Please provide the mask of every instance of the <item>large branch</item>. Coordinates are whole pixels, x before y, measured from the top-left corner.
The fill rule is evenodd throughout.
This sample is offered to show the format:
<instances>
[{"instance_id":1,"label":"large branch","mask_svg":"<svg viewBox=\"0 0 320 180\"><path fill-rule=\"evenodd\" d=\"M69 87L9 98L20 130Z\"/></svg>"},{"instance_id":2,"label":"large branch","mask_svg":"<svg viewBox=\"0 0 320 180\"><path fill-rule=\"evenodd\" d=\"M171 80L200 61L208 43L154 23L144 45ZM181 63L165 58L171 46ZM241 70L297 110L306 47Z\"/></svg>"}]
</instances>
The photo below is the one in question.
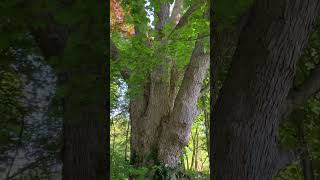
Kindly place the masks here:
<instances>
[{"instance_id":1,"label":"large branch","mask_svg":"<svg viewBox=\"0 0 320 180\"><path fill-rule=\"evenodd\" d=\"M156 29L160 32L165 25L168 21L170 16L170 4L168 3L162 3L164 4L160 4L160 11L156 13L157 15L159 20L156 26Z\"/></svg>"},{"instance_id":2,"label":"large branch","mask_svg":"<svg viewBox=\"0 0 320 180\"><path fill-rule=\"evenodd\" d=\"M281 114L281 118L284 119L288 117L288 115L290 115L293 110L306 103L307 100L318 92L320 91L320 63L316 68L312 70L310 76L301 86L296 89L294 89L289 92L287 100L285 101L283 109Z\"/></svg>"},{"instance_id":3,"label":"large branch","mask_svg":"<svg viewBox=\"0 0 320 180\"><path fill-rule=\"evenodd\" d=\"M158 157L163 161L162 163L166 164L171 167L175 167L179 160L179 156L182 152L184 146L188 143L192 122L197 113L197 108L196 106L198 98L200 94L201 88L207 72L209 65L210 59L209 54L204 53L204 40L202 39L197 41L191 57L191 59L183 78L182 83L179 90L175 101L173 110L167 122L163 122L163 129L161 138L159 144L159 152Z\"/></svg>"},{"instance_id":4,"label":"large branch","mask_svg":"<svg viewBox=\"0 0 320 180\"><path fill-rule=\"evenodd\" d=\"M189 17L191 17L194 12L199 8L201 7L201 3L197 2L197 3L192 4L179 20L179 22L174 24L176 24L176 25L169 35L168 37L169 37L177 30L181 28L187 24L188 22Z\"/></svg>"},{"instance_id":5,"label":"large branch","mask_svg":"<svg viewBox=\"0 0 320 180\"><path fill-rule=\"evenodd\" d=\"M189 17L191 17L194 12L199 8L200 8L202 4L200 3L194 3L196 4L192 4L188 9L185 14L181 17L178 23L175 27L175 30L182 28L183 26L187 24Z\"/></svg>"},{"instance_id":6,"label":"large branch","mask_svg":"<svg viewBox=\"0 0 320 180\"><path fill-rule=\"evenodd\" d=\"M204 53L204 39L202 39L197 41L191 57L191 60L184 75L180 89L177 96L176 104L178 104L182 102L190 101L190 103L196 103L197 99L198 98L190 98L190 95L193 95L197 97L199 96L206 73L209 67L210 58L208 53Z\"/></svg>"},{"instance_id":7,"label":"large branch","mask_svg":"<svg viewBox=\"0 0 320 180\"><path fill-rule=\"evenodd\" d=\"M175 3L171 14L170 21L174 23L175 26L179 21L181 17L182 6L183 4L183 0L175 0Z\"/></svg>"}]
</instances>

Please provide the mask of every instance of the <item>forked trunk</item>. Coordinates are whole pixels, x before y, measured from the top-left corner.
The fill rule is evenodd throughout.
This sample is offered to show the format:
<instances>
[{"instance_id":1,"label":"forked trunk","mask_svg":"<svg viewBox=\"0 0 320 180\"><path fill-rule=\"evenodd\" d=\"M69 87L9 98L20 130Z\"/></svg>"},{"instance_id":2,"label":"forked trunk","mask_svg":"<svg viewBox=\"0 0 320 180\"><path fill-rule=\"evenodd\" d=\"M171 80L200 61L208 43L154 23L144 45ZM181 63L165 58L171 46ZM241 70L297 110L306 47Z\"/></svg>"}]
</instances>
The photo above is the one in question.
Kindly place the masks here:
<instances>
[{"instance_id":1,"label":"forked trunk","mask_svg":"<svg viewBox=\"0 0 320 180\"><path fill-rule=\"evenodd\" d=\"M151 75L149 80L144 87L144 94L131 99L130 106L130 118L132 127L131 136L131 162L135 167L158 165L160 164L173 169L177 167L180 161L183 149L189 140L192 122L197 113L196 107L196 103L200 94L200 90L209 65L209 56L203 53L203 42L198 41L196 44L190 63L185 72L181 85L178 84L179 75L173 63L171 71L165 70L163 66L159 66Z\"/></svg>"}]
</instances>

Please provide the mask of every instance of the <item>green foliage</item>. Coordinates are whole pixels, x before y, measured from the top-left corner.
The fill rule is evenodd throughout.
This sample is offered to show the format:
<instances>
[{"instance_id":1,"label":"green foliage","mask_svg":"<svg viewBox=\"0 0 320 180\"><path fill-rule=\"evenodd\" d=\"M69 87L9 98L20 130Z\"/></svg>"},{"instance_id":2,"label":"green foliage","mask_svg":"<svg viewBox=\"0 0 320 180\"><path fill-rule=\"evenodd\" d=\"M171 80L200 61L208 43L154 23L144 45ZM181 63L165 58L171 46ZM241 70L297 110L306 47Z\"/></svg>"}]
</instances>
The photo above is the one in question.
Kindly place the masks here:
<instances>
[{"instance_id":1,"label":"green foliage","mask_svg":"<svg viewBox=\"0 0 320 180\"><path fill-rule=\"evenodd\" d=\"M210 175L206 173L193 171L187 170L185 173L186 176L193 180L193 179L196 180L210 180Z\"/></svg>"},{"instance_id":2,"label":"green foliage","mask_svg":"<svg viewBox=\"0 0 320 180\"><path fill-rule=\"evenodd\" d=\"M23 108L21 104L21 98L23 97L22 93L21 84L19 77L13 72L0 71L0 112L3 122L7 120L14 119L20 119L22 116Z\"/></svg>"},{"instance_id":3,"label":"green foliage","mask_svg":"<svg viewBox=\"0 0 320 180\"><path fill-rule=\"evenodd\" d=\"M231 25L237 18L238 17L253 4L254 1L252 0L217 0L216 2L215 0L215 5L214 9L216 14L216 21L222 24L223 25Z\"/></svg>"},{"instance_id":4,"label":"green foliage","mask_svg":"<svg viewBox=\"0 0 320 180\"><path fill-rule=\"evenodd\" d=\"M4 153L8 149L17 142L18 138L21 128L21 123L23 116L25 113L25 108L22 106L21 101L23 97L21 83L18 75L13 72L0 70L0 118L1 116L0 126L2 127L0 131L0 154Z\"/></svg>"},{"instance_id":5,"label":"green foliage","mask_svg":"<svg viewBox=\"0 0 320 180\"><path fill-rule=\"evenodd\" d=\"M132 37L126 37L119 32L112 32L111 37L120 51L121 59L119 62L115 62L111 61L111 69L112 67L111 77L118 76L123 69L127 69L130 73L130 77L127 81L130 88L129 92L131 96L141 95L142 83L143 82L147 81L152 70L160 65L164 65L167 70L170 70L169 62L174 60L180 70L184 70L190 59L194 45L199 33L207 33L207 36L202 38L208 38L209 34L209 20L204 18L203 14L208 8L205 4L194 13L189 19L187 25L182 28L177 30L173 33L173 27L171 23L167 23L162 31L164 36L160 42L158 31L148 26L149 19L146 16L146 9L143 8L146 2L142 1L123 1L122 5L126 11L130 12L130 16L125 18L132 19L132 22L138 30L139 34ZM156 1L151 1L148 9L154 12L158 12L157 10L158 2ZM209 39L206 44L207 49L209 49ZM187 9L188 5L184 8ZM155 20L157 17L155 14Z\"/></svg>"},{"instance_id":6,"label":"green foliage","mask_svg":"<svg viewBox=\"0 0 320 180\"><path fill-rule=\"evenodd\" d=\"M203 114L197 117L192 128L192 133L194 137L199 141L197 145L193 143L195 142L191 138L185 154L189 161L189 165L191 162L190 161L194 155L192 153L195 147L197 151L198 169L192 168L188 169L186 163L186 157L184 157L184 166L178 169L172 169L163 165L157 165L150 167L145 167L135 168L129 164L129 158L130 154L129 150L130 145L129 140L130 138L127 134L128 126L128 119L121 115L117 117L112 118L112 123L110 128L111 166L111 178L117 180L127 179L130 175L142 180L144 179L148 179L152 174L156 174L160 179L164 179L171 180L172 176L183 177L189 177L193 179L209 179L209 164L208 153L206 143L207 143L206 136L204 132L205 128L203 122L204 124L204 118ZM198 135L195 134L197 128ZM129 131L128 135L130 135Z\"/></svg>"},{"instance_id":7,"label":"green foliage","mask_svg":"<svg viewBox=\"0 0 320 180\"><path fill-rule=\"evenodd\" d=\"M146 167L142 167L138 168L132 166L129 162L129 136L127 136L128 120L125 118L121 116L114 118L112 120L110 139L111 155L111 179L120 180L128 179L129 176L134 176L138 180L145 180L148 174L151 170ZM128 155L127 154L127 158L125 154L127 150ZM127 149L126 148L127 145Z\"/></svg>"},{"instance_id":8,"label":"green foliage","mask_svg":"<svg viewBox=\"0 0 320 180\"><path fill-rule=\"evenodd\" d=\"M124 0L122 6L128 14L125 18L127 22L133 24L138 31L137 35L131 36L127 36L119 32L111 32L111 38L120 52L120 61L111 60L111 102L112 108L119 108L119 104L116 99L119 99L120 89L118 82L121 78L121 74L125 71L129 72L130 78L124 80L128 87L128 92L129 96L124 98L134 98L139 95L143 94L142 89L145 83L149 81L150 73L161 66L163 69L161 80L167 81L171 70L173 61L177 65L179 72L183 73L189 62L197 39L202 38L206 40L205 46L208 54L209 44L209 20L204 17L204 13L208 10L208 5L202 2L201 6L190 16L185 26L175 30L172 23L167 23L160 33L155 29L148 25L149 21L146 15L146 10L154 12L155 24L158 20L157 14L160 8L159 2L164 2L151 0L149 7L143 8L147 1L128 1ZM190 177L193 176L197 179L208 177L209 170L208 145L208 125L205 121L205 115L201 112L193 124L192 131L194 135L194 141L190 140L189 147L185 155L189 160L195 158L192 168L186 168L186 165L181 165L181 169L171 169L163 165L158 165L151 167L132 168L127 162L129 154L129 145L128 138L126 134L127 128L120 123L129 121L124 118L113 118L113 123L111 127L111 142L112 152L111 156L119 161L113 163L112 168L112 177L115 179L122 179L129 176L129 174L136 176L136 178L148 179L151 174L156 174L159 179L171 179L175 176L179 176L185 173L184 168L190 173ZM209 107L209 94L207 93L200 108L204 110L208 111ZM183 12L185 12L190 6L201 1L194 1L186 0L183 5ZM172 3L172 1L165 0L165 2ZM127 171L123 171L126 167ZM196 171L199 173L191 173ZM206 82L207 85L209 79Z\"/></svg>"},{"instance_id":9,"label":"green foliage","mask_svg":"<svg viewBox=\"0 0 320 180\"><path fill-rule=\"evenodd\" d=\"M299 164L296 163L287 167L282 171L281 171L275 179L276 180L304 180L304 179L301 168L300 169Z\"/></svg>"}]
</instances>

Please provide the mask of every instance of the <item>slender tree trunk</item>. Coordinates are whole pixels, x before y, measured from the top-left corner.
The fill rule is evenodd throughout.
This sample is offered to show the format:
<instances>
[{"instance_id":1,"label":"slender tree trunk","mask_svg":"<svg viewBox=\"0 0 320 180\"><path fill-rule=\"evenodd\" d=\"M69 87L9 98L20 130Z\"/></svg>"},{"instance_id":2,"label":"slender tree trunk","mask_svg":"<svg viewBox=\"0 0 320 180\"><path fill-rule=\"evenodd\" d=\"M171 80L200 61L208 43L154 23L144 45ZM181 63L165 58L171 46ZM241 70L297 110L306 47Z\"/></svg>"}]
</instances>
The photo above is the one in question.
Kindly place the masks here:
<instances>
[{"instance_id":1,"label":"slender tree trunk","mask_svg":"<svg viewBox=\"0 0 320 180\"><path fill-rule=\"evenodd\" d=\"M128 120L127 131L126 129L126 134L125 143L126 141L125 150L125 161L127 161L127 157L128 143L129 136L130 124L130 120Z\"/></svg>"},{"instance_id":2,"label":"slender tree trunk","mask_svg":"<svg viewBox=\"0 0 320 180\"><path fill-rule=\"evenodd\" d=\"M188 157L185 151L184 150L184 154L186 161L186 169L189 170L189 162Z\"/></svg>"},{"instance_id":3,"label":"slender tree trunk","mask_svg":"<svg viewBox=\"0 0 320 180\"><path fill-rule=\"evenodd\" d=\"M312 163L312 161L310 157L307 143L305 139L305 134L304 125L305 113L302 111L304 110L296 109L292 114L292 119L296 125L296 130L300 146L304 148L305 150L301 155L300 162L302 170L303 170L304 180L314 180L314 173Z\"/></svg>"},{"instance_id":4,"label":"slender tree trunk","mask_svg":"<svg viewBox=\"0 0 320 180\"><path fill-rule=\"evenodd\" d=\"M198 145L199 141L199 139L198 134L199 136L198 128L197 126L195 137L195 145L194 143L195 151L195 157L194 155L195 167L194 165L196 172L198 169L198 150L199 146L198 148L199 143Z\"/></svg>"},{"instance_id":5,"label":"slender tree trunk","mask_svg":"<svg viewBox=\"0 0 320 180\"><path fill-rule=\"evenodd\" d=\"M290 1L266 0L255 1L250 17L240 35L240 40L231 65L231 69L229 75L224 83L213 115L214 119L214 129L213 140L216 145L212 147L214 154L214 175L216 180L228 180L232 179L243 180L272 180L279 170L294 161L297 155L297 151L284 151L279 148L276 140L279 123L280 111L291 87L297 61L301 54L311 32L313 23L319 12L320 2L316 0L307 1L295 0Z\"/></svg>"},{"instance_id":6,"label":"slender tree trunk","mask_svg":"<svg viewBox=\"0 0 320 180\"><path fill-rule=\"evenodd\" d=\"M304 176L304 180L313 180L315 179L314 174L313 166L311 158L307 146L306 147L305 146L306 150L301 156L301 160L300 161L302 162L300 162L303 172Z\"/></svg>"},{"instance_id":7,"label":"slender tree trunk","mask_svg":"<svg viewBox=\"0 0 320 180\"><path fill-rule=\"evenodd\" d=\"M190 169L191 171L194 166L195 158L195 149L196 151L195 144L195 135L192 135L191 133L192 147L193 145L192 153L191 162Z\"/></svg>"},{"instance_id":8,"label":"slender tree trunk","mask_svg":"<svg viewBox=\"0 0 320 180\"><path fill-rule=\"evenodd\" d=\"M203 170L204 163L205 163L208 157L207 155L203 161L202 160L201 166L201 170Z\"/></svg>"},{"instance_id":9,"label":"slender tree trunk","mask_svg":"<svg viewBox=\"0 0 320 180\"><path fill-rule=\"evenodd\" d=\"M113 126L113 133L114 131L113 135L112 146L112 152L114 155L115 150L115 146L116 134L116 129L114 121L112 124Z\"/></svg>"}]
</instances>

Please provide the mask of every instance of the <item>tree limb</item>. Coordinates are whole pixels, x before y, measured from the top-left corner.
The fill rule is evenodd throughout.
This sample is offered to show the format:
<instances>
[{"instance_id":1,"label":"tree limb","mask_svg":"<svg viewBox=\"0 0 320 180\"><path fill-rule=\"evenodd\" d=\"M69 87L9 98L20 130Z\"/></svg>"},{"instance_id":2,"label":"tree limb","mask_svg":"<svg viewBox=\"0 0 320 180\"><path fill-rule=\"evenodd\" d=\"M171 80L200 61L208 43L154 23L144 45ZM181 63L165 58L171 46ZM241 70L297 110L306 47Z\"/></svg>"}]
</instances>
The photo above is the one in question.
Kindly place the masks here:
<instances>
[{"instance_id":1,"label":"tree limb","mask_svg":"<svg viewBox=\"0 0 320 180\"><path fill-rule=\"evenodd\" d=\"M177 41L192 41L204 38L209 37L210 37L210 34L204 34L200 36L199 36L196 38L192 38L190 37L185 39L179 38L181 39L172 39L170 40Z\"/></svg>"},{"instance_id":2,"label":"tree limb","mask_svg":"<svg viewBox=\"0 0 320 180\"><path fill-rule=\"evenodd\" d=\"M202 4L198 2L196 3L191 5L183 16L181 17L174 30L180 29L181 28L185 25L186 25L190 16L192 16L192 15L197 9L201 7Z\"/></svg>"},{"instance_id":3,"label":"tree limb","mask_svg":"<svg viewBox=\"0 0 320 180\"><path fill-rule=\"evenodd\" d=\"M298 160L305 150L304 148L299 147L291 150L284 150L279 148L278 150L278 154L276 162L277 163L276 167L279 169L285 168L287 166Z\"/></svg>"},{"instance_id":4,"label":"tree limb","mask_svg":"<svg viewBox=\"0 0 320 180\"><path fill-rule=\"evenodd\" d=\"M175 2L172 12L170 19L170 21L174 23L176 25L179 21L181 17L182 6L183 4L183 0L175 0Z\"/></svg>"},{"instance_id":5,"label":"tree limb","mask_svg":"<svg viewBox=\"0 0 320 180\"><path fill-rule=\"evenodd\" d=\"M311 73L309 78L299 87L295 89L292 89L289 93L287 99L284 104L283 108L281 112L281 119L285 119L290 115L293 110L306 103L306 101L320 91L320 64L318 64L316 68L313 69Z\"/></svg>"},{"instance_id":6,"label":"tree limb","mask_svg":"<svg viewBox=\"0 0 320 180\"><path fill-rule=\"evenodd\" d=\"M170 4L168 3L163 3L161 4L160 5L160 10L157 14L157 15L159 19L158 24L157 22L156 28L160 33L162 29L168 21L169 20L170 12Z\"/></svg>"},{"instance_id":7,"label":"tree limb","mask_svg":"<svg viewBox=\"0 0 320 180\"><path fill-rule=\"evenodd\" d=\"M163 161L162 163L166 164L170 167L175 167L179 161L179 156L176 156L176 152L177 153L181 154L184 146L188 143L193 119L197 114L197 108L196 106L203 82L206 76L207 71L209 67L210 59L210 55L204 52L204 41L205 40L201 39L196 42L195 47L192 53L190 62L184 74L184 76L174 104L173 110L169 118L168 122L164 123L162 128L167 130L161 132L163 135L159 141L159 145L160 149L158 156ZM181 132L178 135L177 132ZM178 157L173 159L172 157Z\"/></svg>"},{"instance_id":8,"label":"tree limb","mask_svg":"<svg viewBox=\"0 0 320 180\"><path fill-rule=\"evenodd\" d=\"M192 15L197 9L201 7L201 3L197 2L199 3L195 3L190 6L186 12L179 20L179 21L176 25L175 27L170 33L168 37L169 39L171 35L177 30L181 28L186 25L190 16L192 16Z\"/></svg>"}]
</instances>

